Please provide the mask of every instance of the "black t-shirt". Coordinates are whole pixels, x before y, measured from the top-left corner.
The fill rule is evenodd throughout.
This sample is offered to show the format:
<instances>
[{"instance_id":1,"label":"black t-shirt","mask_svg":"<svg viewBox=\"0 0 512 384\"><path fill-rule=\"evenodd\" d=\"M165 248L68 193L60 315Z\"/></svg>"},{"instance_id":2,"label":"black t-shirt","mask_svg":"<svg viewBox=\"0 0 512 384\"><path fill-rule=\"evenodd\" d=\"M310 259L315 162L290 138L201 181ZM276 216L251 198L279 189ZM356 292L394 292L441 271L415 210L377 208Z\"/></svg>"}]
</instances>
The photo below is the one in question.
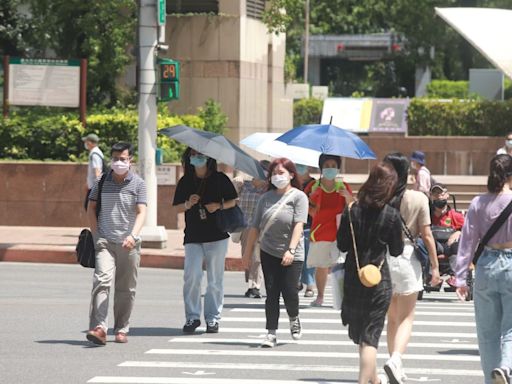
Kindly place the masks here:
<instances>
[{"instance_id":1,"label":"black t-shirt","mask_svg":"<svg viewBox=\"0 0 512 384\"><path fill-rule=\"evenodd\" d=\"M233 200L238 197L237 193L230 179L223 172L214 172L207 177L202 179L192 175L183 176L178 182L173 201L173 205L177 205L185 203L191 195L197 194L201 197L200 202L189 209L185 213L185 231L184 244L191 243L203 243L217 241L228 238L228 234L219 230L216 223L216 213L210 214L203 205L210 203Z\"/></svg>"}]
</instances>

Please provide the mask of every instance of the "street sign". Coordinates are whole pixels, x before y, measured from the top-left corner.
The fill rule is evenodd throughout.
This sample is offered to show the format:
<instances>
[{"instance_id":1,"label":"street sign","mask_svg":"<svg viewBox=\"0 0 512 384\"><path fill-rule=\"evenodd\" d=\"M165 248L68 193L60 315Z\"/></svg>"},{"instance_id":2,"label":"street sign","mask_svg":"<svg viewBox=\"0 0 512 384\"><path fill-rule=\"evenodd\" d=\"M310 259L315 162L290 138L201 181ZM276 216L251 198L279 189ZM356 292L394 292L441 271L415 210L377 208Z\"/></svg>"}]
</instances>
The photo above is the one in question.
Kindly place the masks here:
<instances>
[{"instance_id":1,"label":"street sign","mask_svg":"<svg viewBox=\"0 0 512 384\"><path fill-rule=\"evenodd\" d=\"M157 96L159 101L168 101L176 99L179 99L180 93L180 88L179 84L180 76L180 63L174 60L169 59L157 58L158 76L158 91Z\"/></svg>"},{"instance_id":2,"label":"street sign","mask_svg":"<svg viewBox=\"0 0 512 384\"><path fill-rule=\"evenodd\" d=\"M165 25L166 21L166 0L156 0L157 2L157 17L158 25L161 26Z\"/></svg>"}]
</instances>

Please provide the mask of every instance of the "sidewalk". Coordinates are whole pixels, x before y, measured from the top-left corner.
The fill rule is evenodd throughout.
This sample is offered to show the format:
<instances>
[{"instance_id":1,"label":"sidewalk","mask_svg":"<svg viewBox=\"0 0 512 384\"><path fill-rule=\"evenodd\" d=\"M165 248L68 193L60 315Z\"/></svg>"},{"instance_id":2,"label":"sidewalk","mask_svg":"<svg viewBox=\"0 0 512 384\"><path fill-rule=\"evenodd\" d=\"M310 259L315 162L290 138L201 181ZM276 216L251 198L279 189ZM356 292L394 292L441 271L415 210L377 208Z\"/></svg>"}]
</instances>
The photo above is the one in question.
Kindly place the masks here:
<instances>
[{"instance_id":1,"label":"sidewalk","mask_svg":"<svg viewBox=\"0 0 512 384\"><path fill-rule=\"evenodd\" d=\"M82 228L56 227L34 227L0 226L0 261L50 263L63 263L72 264L76 263L75 246ZM147 267L162 268L183 269L184 261L183 230L168 230L167 248L161 249L155 249L143 248L141 256L141 267ZM226 270L241 271L241 251L239 245L230 241L225 263Z\"/></svg>"}]
</instances>

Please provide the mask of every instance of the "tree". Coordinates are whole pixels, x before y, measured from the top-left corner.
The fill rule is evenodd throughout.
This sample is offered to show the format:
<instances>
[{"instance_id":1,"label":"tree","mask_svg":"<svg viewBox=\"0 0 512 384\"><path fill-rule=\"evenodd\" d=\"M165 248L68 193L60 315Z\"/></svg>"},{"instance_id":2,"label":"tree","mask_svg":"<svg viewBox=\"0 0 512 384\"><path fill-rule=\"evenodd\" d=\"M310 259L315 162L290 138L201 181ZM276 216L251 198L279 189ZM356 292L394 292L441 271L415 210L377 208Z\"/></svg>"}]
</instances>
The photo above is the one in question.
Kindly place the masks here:
<instances>
[{"instance_id":1,"label":"tree","mask_svg":"<svg viewBox=\"0 0 512 384\"><path fill-rule=\"evenodd\" d=\"M112 105L117 101L119 94L116 84L119 76L123 73L126 66L132 59L128 52L129 47L135 40L135 32L137 16L136 3L132 0L30 0L31 20L37 31L37 46L45 50L52 49L60 58L88 58L88 84L87 88L88 104L103 104Z\"/></svg>"},{"instance_id":2,"label":"tree","mask_svg":"<svg viewBox=\"0 0 512 384\"><path fill-rule=\"evenodd\" d=\"M28 17L19 11L21 3L20 0L5 0L0 3L0 53L15 56L25 55L30 47L31 35L33 33L33 29Z\"/></svg>"}]
</instances>

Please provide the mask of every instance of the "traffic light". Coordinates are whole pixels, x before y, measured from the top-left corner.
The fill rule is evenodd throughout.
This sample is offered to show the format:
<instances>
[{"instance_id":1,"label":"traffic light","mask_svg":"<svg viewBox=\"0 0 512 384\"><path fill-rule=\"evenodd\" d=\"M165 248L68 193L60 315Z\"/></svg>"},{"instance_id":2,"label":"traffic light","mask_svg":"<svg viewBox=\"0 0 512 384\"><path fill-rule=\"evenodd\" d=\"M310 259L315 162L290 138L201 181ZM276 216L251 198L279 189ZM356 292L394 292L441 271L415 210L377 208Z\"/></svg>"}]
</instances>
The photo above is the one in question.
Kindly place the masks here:
<instances>
[{"instance_id":1,"label":"traffic light","mask_svg":"<svg viewBox=\"0 0 512 384\"><path fill-rule=\"evenodd\" d=\"M158 58L157 60L158 88L157 97L159 101L168 101L176 99L179 99L180 93L179 81L180 75L180 66L179 62L173 60L167 59Z\"/></svg>"}]
</instances>

